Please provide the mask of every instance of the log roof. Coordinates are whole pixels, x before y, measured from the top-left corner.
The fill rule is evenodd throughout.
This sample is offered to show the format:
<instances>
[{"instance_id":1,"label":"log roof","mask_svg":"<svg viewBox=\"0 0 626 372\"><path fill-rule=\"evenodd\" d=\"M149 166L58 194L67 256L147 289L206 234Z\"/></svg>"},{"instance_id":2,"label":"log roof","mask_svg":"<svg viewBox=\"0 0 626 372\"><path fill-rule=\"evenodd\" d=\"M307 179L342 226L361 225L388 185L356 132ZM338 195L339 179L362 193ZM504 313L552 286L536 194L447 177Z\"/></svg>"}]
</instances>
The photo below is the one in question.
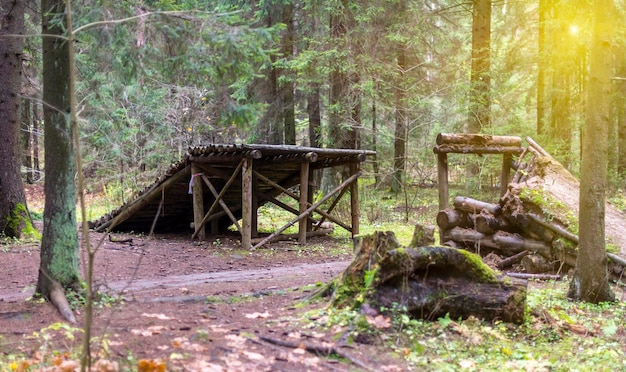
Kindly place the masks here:
<instances>
[{"instance_id":1,"label":"log roof","mask_svg":"<svg viewBox=\"0 0 626 372\"><path fill-rule=\"evenodd\" d=\"M219 194L231 176L236 177L234 182L225 190L223 199L237 219L241 216L242 200L241 174L235 175L243 158L252 159L254 172L286 189L299 185L301 163L308 162L311 170L364 162L368 155L374 155L375 151L361 150L320 148L286 145L236 144L211 144L190 148L180 161L173 163L165 173L123 205L98 219L90 222L90 227L98 231L103 231L113 226L112 231L149 232L152 228L156 232L193 232L189 224L194 221L190 180L192 179L191 164L194 163L216 188ZM279 195L281 191L267 182L255 182L254 196L260 206ZM233 223L219 207L214 216L222 229ZM205 211L215 200L214 196L205 191Z\"/></svg>"}]
</instances>

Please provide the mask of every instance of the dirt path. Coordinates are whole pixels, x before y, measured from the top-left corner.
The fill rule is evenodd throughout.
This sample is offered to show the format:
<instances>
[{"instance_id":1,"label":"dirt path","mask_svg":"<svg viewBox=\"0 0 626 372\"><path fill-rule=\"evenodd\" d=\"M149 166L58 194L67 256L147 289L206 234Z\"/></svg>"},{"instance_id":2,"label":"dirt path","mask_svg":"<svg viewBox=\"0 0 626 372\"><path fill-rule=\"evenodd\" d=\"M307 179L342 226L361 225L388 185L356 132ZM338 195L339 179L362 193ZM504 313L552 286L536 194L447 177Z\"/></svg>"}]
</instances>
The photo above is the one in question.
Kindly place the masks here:
<instances>
[{"instance_id":1,"label":"dirt path","mask_svg":"<svg viewBox=\"0 0 626 372\"><path fill-rule=\"evenodd\" d=\"M94 284L100 292L108 294L96 303L93 329L94 347L99 357L119 362L123 370L136 370L140 360L163 364L171 371L251 371L274 370L294 371L363 370L353 363L306 352L302 349L274 345L262 340L268 338L300 344L323 345L337 344L337 337L350 332L351 325L329 329L315 319L324 319L325 303L302 304L302 299L323 283L330 281L346 267L351 257L351 246L345 242L326 237L313 238L306 247L290 242L274 243L264 250L242 251L237 240L224 235L206 242L190 242L187 236L160 236L149 239L142 236L131 236L132 243L122 244L106 241L96 256ZM76 311L78 324L70 328L62 327L45 328L64 322L53 305L27 299L33 294L39 262L38 245L9 246L0 251L0 353L9 354L21 353L34 363L43 355L79 350L83 313ZM383 342L379 341L342 348L344 352L373 370L401 371L403 362L390 355ZM92 241L97 241L103 236L93 232Z\"/></svg>"}]
</instances>

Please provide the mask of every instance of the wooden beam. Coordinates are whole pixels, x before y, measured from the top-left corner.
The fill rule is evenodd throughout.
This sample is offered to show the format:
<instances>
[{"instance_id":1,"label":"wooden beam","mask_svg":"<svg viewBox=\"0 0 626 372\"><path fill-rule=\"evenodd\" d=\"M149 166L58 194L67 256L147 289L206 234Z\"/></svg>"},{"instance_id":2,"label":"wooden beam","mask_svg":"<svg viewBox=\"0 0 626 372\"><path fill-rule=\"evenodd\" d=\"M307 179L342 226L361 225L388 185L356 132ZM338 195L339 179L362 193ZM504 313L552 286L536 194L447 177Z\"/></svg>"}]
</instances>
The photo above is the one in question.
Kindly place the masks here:
<instances>
[{"instance_id":1,"label":"wooden beam","mask_svg":"<svg viewBox=\"0 0 626 372\"><path fill-rule=\"evenodd\" d=\"M326 216L331 216L330 214L335 207L348 189L344 188L337 197L333 202L325 213L326 214L322 214L323 218L321 219L319 223L314 229L315 230L321 228L322 224L325 220L326 218L331 219ZM350 232L352 232L352 231L351 227L346 225L342 223L343 224L339 224L345 229Z\"/></svg>"},{"instance_id":2,"label":"wooden beam","mask_svg":"<svg viewBox=\"0 0 626 372\"><path fill-rule=\"evenodd\" d=\"M200 176L204 176L200 171L200 169L195 162L192 162L191 167L191 181L193 184L192 189L192 193L193 199L192 199L194 222L194 226L200 226L197 236L199 240L204 240L206 236L205 226L201 224L204 214L204 207L203 188Z\"/></svg>"},{"instance_id":3,"label":"wooden beam","mask_svg":"<svg viewBox=\"0 0 626 372\"><path fill-rule=\"evenodd\" d=\"M506 147L498 146L480 147L471 145L461 144L449 144L444 145L438 145L433 148L433 152L437 154L446 153L474 154L505 154L503 153L519 154L523 152L523 149L520 147Z\"/></svg>"},{"instance_id":4,"label":"wooden beam","mask_svg":"<svg viewBox=\"0 0 626 372\"><path fill-rule=\"evenodd\" d=\"M308 194L309 164L309 162L301 162L300 181L299 211L301 214L305 212L307 208ZM307 218L299 219L299 233L298 242L303 245L306 244L307 233Z\"/></svg>"},{"instance_id":5,"label":"wooden beam","mask_svg":"<svg viewBox=\"0 0 626 372\"><path fill-rule=\"evenodd\" d=\"M252 159L243 159L241 172L242 180L242 227L240 231L242 237L241 240L242 248L247 249L252 247L251 239L252 233L252 220L253 198L252 187L253 189L252 179L253 163Z\"/></svg>"},{"instance_id":6,"label":"wooden beam","mask_svg":"<svg viewBox=\"0 0 626 372\"><path fill-rule=\"evenodd\" d=\"M211 215L217 207L225 194L230 186L234 181L236 179L243 164L243 159L238 165L235 170L222 189L220 193L215 199L215 200L202 220L200 226L194 225L195 232L192 235L192 240L196 237L201 227L205 225Z\"/></svg>"},{"instance_id":7,"label":"wooden beam","mask_svg":"<svg viewBox=\"0 0 626 372\"><path fill-rule=\"evenodd\" d=\"M344 189L360 176L360 172L357 172L343 182L333 190L322 198L315 204L308 208L295 219L289 222L279 229L255 245L252 249L256 249L269 241L300 220L308 216L309 213L317 208L336 193Z\"/></svg>"},{"instance_id":8,"label":"wooden beam","mask_svg":"<svg viewBox=\"0 0 626 372\"><path fill-rule=\"evenodd\" d=\"M161 200L158 208L152 223L148 236L151 237L153 236L154 230L160 214L163 208L164 204L164 191L162 188L161 193Z\"/></svg>"},{"instance_id":9,"label":"wooden beam","mask_svg":"<svg viewBox=\"0 0 626 372\"><path fill-rule=\"evenodd\" d=\"M503 136L479 134L453 133L439 133L436 138L436 145L442 145L459 144L479 146L493 146L516 147L521 147L522 140L521 137L515 136Z\"/></svg>"},{"instance_id":10,"label":"wooden beam","mask_svg":"<svg viewBox=\"0 0 626 372\"><path fill-rule=\"evenodd\" d=\"M223 200L223 198L219 198L218 203L222 207L223 211L227 214L231 221L237 228L240 234L242 233L242 229L238 222L238 221L232 213L227 205ZM206 175L202 175L203 180L211 192L217 200L220 195L215 188Z\"/></svg>"},{"instance_id":11,"label":"wooden beam","mask_svg":"<svg viewBox=\"0 0 626 372\"><path fill-rule=\"evenodd\" d=\"M254 170L254 175L262 181L267 184L273 187L289 196L295 200L299 201L299 196L295 194L289 190L278 184L261 174ZM347 225L331 215L330 214L330 210L326 212L323 210L318 208L314 211L324 217L321 222L327 219L339 225L348 231L351 231L351 228ZM273 203L291 212L296 209L283 207L287 204L282 203L278 204L271 200L269 200ZM266 194L260 192L259 196L260 195L267 199ZM309 201L307 201L307 206L314 205ZM256 193L261 191L255 190ZM312 202L312 194L310 198ZM299 213L293 213L297 215ZM311 173L309 170L309 174Z\"/></svg>"}]
</instances>

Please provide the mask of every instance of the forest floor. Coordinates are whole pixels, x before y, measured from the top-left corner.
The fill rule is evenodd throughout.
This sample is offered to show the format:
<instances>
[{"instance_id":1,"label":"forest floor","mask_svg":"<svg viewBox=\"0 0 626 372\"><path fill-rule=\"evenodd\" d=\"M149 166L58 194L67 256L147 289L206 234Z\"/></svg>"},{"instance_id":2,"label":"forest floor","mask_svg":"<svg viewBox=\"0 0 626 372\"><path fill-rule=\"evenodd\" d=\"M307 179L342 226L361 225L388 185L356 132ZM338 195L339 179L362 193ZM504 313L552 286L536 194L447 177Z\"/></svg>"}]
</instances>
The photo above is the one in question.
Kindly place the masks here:
<instances>
[{"instance_id":1,"label":"forest floor","mask_svg":"<svg viewBox=\"0 0 626 372\"><path fill-rule=\"evenodd\" d=\"M293 242L277 242L255 251L242 250L235 236L219 236L200 242L190 241L189 236L159 235L152 237L114 234L116 239L129 238L125 243L112 242L101 234L92 232L90 238L93 245L104 239L96 254L94 283L97 290L105 295L96 302L93 331L94 360L117 361L123 369L136 370L136 365L145 365L148 371L166 367L176 371L226 370L341 371L371 367L381 371L405 370L404 360L390 353L380 341L339 347L341 341L336 338L350 333L350 326L331 328L320 326L326 304L320 301L304 304L303 299L322 284L331 280L346 267L351 257L351 244L345 240L323 237L311 238L305 247ZM80 350L83 316L80 310L75 310L78 324L67 326L53 305L32 298L39 265L39 244L0 245L0 354L26 356L31 368L50 363L50 358L58 358L52 363L73 363L76 357L69 352ZM342 358L308 352L304 346L341 349ZM81 254L81 271L85 268L85 254ZM281 346L271 340L288 342Z\"/></svg>"}]
</instances>

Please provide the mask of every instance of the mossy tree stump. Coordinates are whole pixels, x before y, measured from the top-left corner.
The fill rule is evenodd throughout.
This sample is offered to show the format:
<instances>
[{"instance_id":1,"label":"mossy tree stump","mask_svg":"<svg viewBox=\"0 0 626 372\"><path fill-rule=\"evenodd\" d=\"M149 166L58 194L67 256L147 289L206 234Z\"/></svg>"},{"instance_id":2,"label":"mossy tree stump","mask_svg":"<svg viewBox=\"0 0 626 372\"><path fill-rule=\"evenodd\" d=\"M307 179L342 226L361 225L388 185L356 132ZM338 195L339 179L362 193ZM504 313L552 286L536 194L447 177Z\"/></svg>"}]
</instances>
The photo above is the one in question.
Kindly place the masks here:
<instances>
[{"instance_id":1,"label":"mossy tree stump","mask_svg":"<svg viewBox=\"0 0 626 372\"><path fill-rule=\"evenodd\" d=\"M526 298L526 282L499 277L497 273L483 263L479 256L466 251L447 247L433 246L404 248L398 243L393 232L376 232L371 235L358 238L355 243L355 255L353 260L332 285L332 305L358 307L365 303L374 308L406 308L408 313L417 318L432 320L449 314L452 319L474 317L488 321L499 320L518 324L523 322L524 318Z\"/></svg>"}]
</instances>

